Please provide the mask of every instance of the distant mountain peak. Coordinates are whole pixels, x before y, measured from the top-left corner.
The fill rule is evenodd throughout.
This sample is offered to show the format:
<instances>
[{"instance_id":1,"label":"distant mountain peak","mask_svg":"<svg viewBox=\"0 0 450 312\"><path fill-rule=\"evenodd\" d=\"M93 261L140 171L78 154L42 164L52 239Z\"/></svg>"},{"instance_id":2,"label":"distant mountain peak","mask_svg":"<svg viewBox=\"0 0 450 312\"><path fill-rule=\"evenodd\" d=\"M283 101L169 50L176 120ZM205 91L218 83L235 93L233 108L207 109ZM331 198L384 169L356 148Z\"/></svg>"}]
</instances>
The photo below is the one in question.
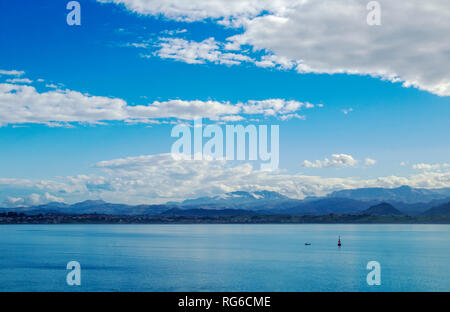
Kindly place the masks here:
<instances>
[{"instance_id":1,"label":"distant mountain peak","mask_svg":"<svg viewBox=\"0 0 450 312\"><path fill-rule=\"evenodd\" d=\"M395 201L407 203L412 203L427 202L438 199L442 199L450 197L450 188L434 189L413 188L406 185L395 188L387 188L377 187L369 188L349 189L332 192L326 196L329 197L334 197L349 198L357 200L370 201L370 200L385 201Z\"/></svg>"},{"instance_id":2,"label":"distant mountain peak","mask_svg":"<svg viewBox=\"0 0 450 312\"><path fill-rule=\"evenodd\" d=\"M187 199L180 203L180 205L185 206L199 205L200 206L212 205L231 206L242 204L270 201L283 200L289 200L289 198L276 192L272 191L263 190L261 191L235 191L213 196L207 197L201 197L193 199Z\"/></svg>"},{"instance_id":3,"label":"distant mountain peak","mask_svg":"<svg viewBox=\"0 0 450 312\"><path fill-rule=\"evenodd\" d=\"M106 202L102 200L84 200L86 201L79 202L72 205L74 207L84 207L97 206L106 204Z\"/></svg>"},{"instance_id":4,"label":"distant mountain peak","mask_svg":"<svg viewBox=\"0 0 450 312\"><path fill-rule=\"evenodd\" d=\"M44 205L49 206L54 206L58 207L63 206L67 206L69 205L63 202L59 202L53 201L55 202L49 202Z\"/></svg>"},{"instance_id":5,"label":"distant mountain peak","mask_svg":"<svg viewBox=\"0 0 450 312\"><path fill-rule=\"evenodd\" d=\"M413 188L407 185L403 185L399 187L396 188L399 190L412 190Z\"/></svg>"},{"instance_id":6,"label":"distant mountain peak","mask_svg":"<svg viewBox=\"0 0 450 312\"><path fill-rule=\"evenodd\" d=\"M105 201L98 199L100 200L87 200L77 203L80 204L102 204L106 203Z\"/></svg>"}]
</instances>

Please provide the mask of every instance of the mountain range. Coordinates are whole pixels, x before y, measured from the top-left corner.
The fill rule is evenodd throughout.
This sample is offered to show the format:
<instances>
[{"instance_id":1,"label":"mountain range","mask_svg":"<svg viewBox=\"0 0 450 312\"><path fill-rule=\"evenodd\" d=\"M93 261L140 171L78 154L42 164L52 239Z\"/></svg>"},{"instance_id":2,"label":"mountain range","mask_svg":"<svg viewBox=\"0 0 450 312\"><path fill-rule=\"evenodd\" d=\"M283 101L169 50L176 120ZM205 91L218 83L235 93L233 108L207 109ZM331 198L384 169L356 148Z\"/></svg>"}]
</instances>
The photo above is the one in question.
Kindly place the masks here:
<instances>
[{"instance_id":1,"label":"mountain range","mask_svg":"<svg viewBox=\"0 0 450 312\"><path fill-rule=\"evenodd\" d=\"M0 208L0 212L6 212L11 211L28 214L95 214L118 215L184 215L188 216L199 215L228 215L261 214L317 215L338 214L400 215L421 216L450 215L450 188L434 189L422 189L403 186L396 188L364 188L348 190L344 190L333 192L323 197L309 197L303 200L293 199L272 191L256 191L252 192L238 191L215 196L189 199L179 202L170 202L159 205L131 205L107 203L101 200L89 200L73 204L54 202L42 205L14 208L15 209Z\"/></svg>"},{"instance_id":2,"label":"mountain range","mask_svg":"<svg viewBox=\"0 0 450 312\"><path fill-rule=\"evenodd\" d=\"M352 199L366 201L376 199L385 201L402 202L408 204L423 202L429 202L433 200L446 199L450 197L450 188L430 189L412 188L408 186L402 186L397 188L364 188L336 191L331 193L326 197L350 198Z\"/></svg>"}]
</instances>

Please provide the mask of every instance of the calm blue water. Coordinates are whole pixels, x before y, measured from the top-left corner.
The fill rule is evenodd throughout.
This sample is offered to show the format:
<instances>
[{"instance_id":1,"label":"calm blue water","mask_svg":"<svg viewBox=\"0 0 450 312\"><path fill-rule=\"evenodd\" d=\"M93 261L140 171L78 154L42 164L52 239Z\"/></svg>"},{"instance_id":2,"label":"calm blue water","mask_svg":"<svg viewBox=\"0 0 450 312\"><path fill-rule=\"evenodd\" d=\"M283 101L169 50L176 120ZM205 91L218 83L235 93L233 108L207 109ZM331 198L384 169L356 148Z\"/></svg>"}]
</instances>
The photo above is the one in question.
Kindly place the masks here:
<instances>
[{"instance_id":1,"label":"calm blue water","mask_svg":"<svg viewBox=\"0 0 450 312\"><path fill-rule=\"evenodd\" d=\"M0 291L450 291L450 225L444 225L1 225L0 230ZM72 260L80 261L82 272L82 286L66 286L66 264ZM374 260L381 264L381 286L368 286L366 282L367 263ZM337 235L342 237L343 247L337 248ZM312 246L305 246L304 242L311 242Z\"/></svg>"}]
</instances>

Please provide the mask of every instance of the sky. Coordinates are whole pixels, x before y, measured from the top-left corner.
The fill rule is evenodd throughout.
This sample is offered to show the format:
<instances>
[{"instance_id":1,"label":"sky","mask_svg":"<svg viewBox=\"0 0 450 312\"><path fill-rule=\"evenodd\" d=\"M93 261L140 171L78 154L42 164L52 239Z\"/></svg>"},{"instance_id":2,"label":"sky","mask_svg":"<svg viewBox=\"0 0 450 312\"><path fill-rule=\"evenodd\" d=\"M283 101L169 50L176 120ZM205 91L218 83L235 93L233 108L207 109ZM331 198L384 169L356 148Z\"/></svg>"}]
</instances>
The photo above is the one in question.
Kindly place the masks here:
<instances>
[{"instance_id":1,"label":"sky","mask_svg":"<svg viewBox=\"0 0 450 312\"><path fill-rule=\"evenodd\" d=\"M30 206L54 201L75 202L90 199L121 203L159 203L241 190L272 190L294 198L324 194L343 188L409 186L428 188L450 187L450 39L450 6L444 0L396 2L378 1L377 12L369 1L353 0L227 0L194 1L169 0L80 0L80 25L68 25L69 1L57 0L28 1L18 0L0 2L0 207ZM195 118L203 118L204 125L262 125L279 125L279 168L264 172L256 161L198 160L176 160L169 154L176 138L170 136L172 129L179 124L192 125ZM369 25L367 15L374 12L380 15L380 25Z\"/></svg>"}]
</instances>

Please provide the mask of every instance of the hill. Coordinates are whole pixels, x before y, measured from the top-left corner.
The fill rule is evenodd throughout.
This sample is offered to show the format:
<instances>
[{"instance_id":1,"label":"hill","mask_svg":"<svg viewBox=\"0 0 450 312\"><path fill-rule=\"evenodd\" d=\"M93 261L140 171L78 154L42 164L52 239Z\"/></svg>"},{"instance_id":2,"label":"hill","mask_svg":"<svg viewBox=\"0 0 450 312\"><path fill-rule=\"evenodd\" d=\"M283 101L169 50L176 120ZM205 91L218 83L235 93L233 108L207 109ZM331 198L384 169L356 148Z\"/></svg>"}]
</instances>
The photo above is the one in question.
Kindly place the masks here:
<instances>
[{"instance_id":1,"label":"hill","mask_svg":"<svg viewBox=\"0 0 450 312\"><path fill-rule=\"evenodd\" d=\"M375 216L397 216L404 215L404 213L403 213L388 203L382 203L375 205L361 212L361 214Z\"/></svg>"},{"instance_id":2,"label":"hill","mask_svg":"<svg viewBox=\"0 0 450 312\"><path fill-rule=\"evenodd\" d=\"M170 206L164 205L131 205L107 203L107 202L100 200L88 200L70 205L65 203L51 202L47 204L27 207L20 207L12 209L0 208L6 212L11 211L28 214L51 214L70 215L93 214L118 215L147 215L158 214L171 208Z\"/></svg>"},{"instance_id":3,"label":"hill","mask_svg":"<svg viewBox=\"0 0 450 312\"><path fill-rule=\"evenodd\" d=\"M450 216L450 202L443 204L442 205L431 208L423 213L424 216Z\"/></svg>"},{"instance_id":4,"label":"hill","mask_svg":"<svg viewBox=\"0 0 450 312\"><path fill-rule=\"evenodd\" d=\"M364 210L371 206L374 202L367 202L361 201L345 198L325 198L321 199L301 202L294 207L286 209L282 209L275 211L283 214L302 215L314 215L337 214L352 214L359 213Z\"/></svg>"}]
</instances>

